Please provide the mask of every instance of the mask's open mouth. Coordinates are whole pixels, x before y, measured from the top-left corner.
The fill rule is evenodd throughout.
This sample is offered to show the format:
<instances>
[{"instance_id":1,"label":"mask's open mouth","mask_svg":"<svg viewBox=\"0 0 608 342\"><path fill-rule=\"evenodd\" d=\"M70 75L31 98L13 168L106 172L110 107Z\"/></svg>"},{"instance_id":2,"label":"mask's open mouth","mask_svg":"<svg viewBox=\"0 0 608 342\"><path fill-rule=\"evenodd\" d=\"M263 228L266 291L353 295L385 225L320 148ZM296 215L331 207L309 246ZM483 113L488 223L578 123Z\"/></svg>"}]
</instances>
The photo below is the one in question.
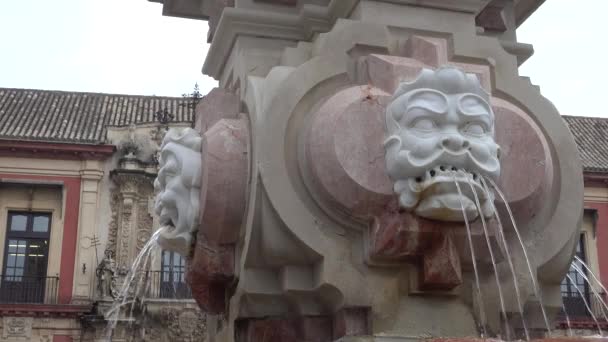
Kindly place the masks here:
<instances>
[{"instance_id":1,"label":"mask's open mouth","mask_svg":"<svg viewBox=\"0 0 608 342\"><path fill-rule=\"evenodd\" d=\"M176 251L186 257L190 252L192 237L190 232L180 231L176 224L179 224L177 216L175 217L176 213L172 207L167 208L162 206L159 216L159 221L160 227L163 231L158 235L158 242L161 247L166 250Z\"/></svg>"},{"instance_id":2,"label":"mask's open mouth","mask_svg":"<svg viewBox=\"0 0 608 342\"><path fill-rule=\"evenodd\" d=\"M481 206L481 211L484 216L488 216L492 214L491 203L493 196L485 192L477 173L461 170L451 166L438 166L426 172L423 176L415 178L412 185L420 193L419 198L420 200L414 210L417 215L431 219L447 221L464 221L463 210L469 220L473 220L477 218L479 214L476 204L475 197L476 194Z\"/></svg>"},{"instance_id":3,"label":"mask's open mouth","mask_svg":"<svg viewBox=\"0 0 608 342\"><path fill-rule=\"evenodd\" d=\"M175 224L168 211L166 208L162 208L161 212L159 216L159 222L161 227L165 227L166 232L170 232L175 229Z\"/></svg>"}]
</instances>

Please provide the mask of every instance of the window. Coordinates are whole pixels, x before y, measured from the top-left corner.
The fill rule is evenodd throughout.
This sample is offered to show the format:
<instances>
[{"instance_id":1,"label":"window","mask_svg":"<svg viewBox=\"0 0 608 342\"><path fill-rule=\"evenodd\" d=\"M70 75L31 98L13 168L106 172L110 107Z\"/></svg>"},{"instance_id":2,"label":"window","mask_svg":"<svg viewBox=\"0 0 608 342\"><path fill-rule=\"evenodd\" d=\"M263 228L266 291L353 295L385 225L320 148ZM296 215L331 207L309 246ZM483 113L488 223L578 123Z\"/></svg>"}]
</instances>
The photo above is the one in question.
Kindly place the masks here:
<instances>
[{"instance_id":1,"label":"window","mask_svg":"<svg viewBox=\"0 0 608 342\"><path fill-rule=\"evenodd\" d=\"M571 278L565 277L561 284L561 293L565 309L569 317L586 317L590 315L586 308L585 301L590 304L590 290L589 285L581 274L577 270L577 268L583 271L584 275L588 277L587 271L583 265L578 261L574 259L567 274ZM585 245L585 235L581 233L577 246L576 255L587 264Z\"/></svg>"},{"instance_id":2,"label":"window","mask_svg":"<svg viewBox=\"0 0 608 342\"><path fill-rule=\"evenodd\" d=\"M3 269L0 286L0 302L43 302L47 280L46 274L47 269L51 217L50 213L25 212L9 211L8 217Z\"/></svg>"},{"instance_id":3,"label":"window","mask_svg":"<svg viewBox=\"0 0 608 342\"><path fill-rule=\"evenodd\" d=\"M163 251L162 254L160 294L160 298L169 298L182 299L191 298L191 296L189 288L185 281L185 259L178 253L167 251Z\"/></svg>"}]
</instances>

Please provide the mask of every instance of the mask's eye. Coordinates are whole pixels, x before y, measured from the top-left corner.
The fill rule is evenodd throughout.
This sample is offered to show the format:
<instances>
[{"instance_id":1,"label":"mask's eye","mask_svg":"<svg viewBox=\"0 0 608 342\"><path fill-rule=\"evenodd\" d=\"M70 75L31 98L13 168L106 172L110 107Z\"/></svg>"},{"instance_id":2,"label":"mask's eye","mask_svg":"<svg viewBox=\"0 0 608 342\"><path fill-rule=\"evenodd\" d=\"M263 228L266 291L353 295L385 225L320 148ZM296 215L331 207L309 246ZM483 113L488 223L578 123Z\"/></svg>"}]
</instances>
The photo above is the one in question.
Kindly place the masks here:
<instances>
[{"instance_id":1,"label":"mask's eye","mask_svg":"<svg viewBox=\"0 0 608 342\"><path fill-rule=\"evenodd\" d=\"M484 125L479 123L469 123L464 127L463 132L465 134L475 136L482 136L486 134L487 133L486 129Z\"/></svg>"},{"instance_id":2,"label":"mask's eye","mask_svg":"<svg viewBox=\"0 0 608 342\"><path fill-rule=\"evenodd\" d=\"M435 130L436 129L436 125L432 120L423 118L421 118L416 120L410 124L410 128L418 131L425 132L430 132Z\"/></svg>"}]
</instances>

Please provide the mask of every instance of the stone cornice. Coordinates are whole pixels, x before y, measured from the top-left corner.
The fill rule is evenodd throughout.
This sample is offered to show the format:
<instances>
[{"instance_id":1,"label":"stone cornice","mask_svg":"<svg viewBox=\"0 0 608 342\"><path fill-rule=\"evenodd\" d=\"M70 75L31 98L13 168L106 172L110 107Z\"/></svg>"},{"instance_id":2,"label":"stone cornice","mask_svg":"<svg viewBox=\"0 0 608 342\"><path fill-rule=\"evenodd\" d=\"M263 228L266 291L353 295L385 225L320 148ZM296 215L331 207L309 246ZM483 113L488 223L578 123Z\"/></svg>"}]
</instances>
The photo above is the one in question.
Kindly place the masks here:
<instances>
[{"instance_id":1,"label":"stone cornice","mask_svg":"<svg viewBox=\"0 0 608 342\"><path fill-rule=\"evenodd\" d=\"M460 0L456 1L434 0L378 0L378 1L398 4L403 5L413 5L423 7L435 8L462 12L473 13L478 14L491 0Z\"/></svg>"},{"instance_id":2,"label":"stone cornice","mask_svg":"<svg viewBox=\"0 0 608 342\"><path fill-rule=\"evenodd\" d=\"M0 139L0 156L39 158L64 159L71 160L104 160L110 157L115 152L115 146L111 145L68 144L66 143L58 143L30 141L10 140L6 140Z\"/></svg>"},{"instance_id":3,"label":"stone cornice","mask_svg":"<svg viewBox=\"0 0 608 342\"><path fill-rule=\"evenodd\" d=\"M92 311L92 305L57 304L39 304L17 303L15 304L0 304L0 315L13 316L27 316L31 317L33 316L54 317L58 316L61 317L69 317L76 318Z\"/></svg>"},{"instance_id":4,"label":"stone cornice","mask_svg":"<svg viewBox=\"0 0 608 342\"><path fill-rule=\"evenodd\" d=\"M360 0L334 0L328 6L308 5L301 6L299 14L293 14L237 8L225 8L213 36L218 38L213 39L202 69L203 73L219 80L238 36L250 36L297 41L310 41L315 34L329 31L338 18L348 18ZM475 14L485 7L488 1L473 0L447 4L447 2L436 0L423 1L405 0L385 0L381 2L429 7L434 7ZM533 53L532 45L501 40L500 43L507 52L516 56L519 65L526 61Z\"/></svg>"},{"instance_id":5,"label":"stone cornice","mask_svg":"<svg viewBox=\"0 0 608 342\"><path fill-rule=\"evenodd\" d=\"M299 13L285 13L237 8L225 8L213 36L219 39L213 39L203 67L203 73L218 79L238 35L244 35L298 41L309 41L315 33L329 31L337 19L348 17L360 0L332 0L328 6L306 4L300 7Z\"/></svg>"},{"instance_id":6,"label":"stone cornice","mask_svg":"<svg viewBox=\"0 0 608 342\"><path fill-rule=\"evenodd\" d=\"M151 2L157 2L163 4L163 15L168 16L178 17L192 19L198 19L207 20L208 16L202 13L200 9L201 3L204 1L200 0L148 0Z\"/></svg>"}]
</instances>

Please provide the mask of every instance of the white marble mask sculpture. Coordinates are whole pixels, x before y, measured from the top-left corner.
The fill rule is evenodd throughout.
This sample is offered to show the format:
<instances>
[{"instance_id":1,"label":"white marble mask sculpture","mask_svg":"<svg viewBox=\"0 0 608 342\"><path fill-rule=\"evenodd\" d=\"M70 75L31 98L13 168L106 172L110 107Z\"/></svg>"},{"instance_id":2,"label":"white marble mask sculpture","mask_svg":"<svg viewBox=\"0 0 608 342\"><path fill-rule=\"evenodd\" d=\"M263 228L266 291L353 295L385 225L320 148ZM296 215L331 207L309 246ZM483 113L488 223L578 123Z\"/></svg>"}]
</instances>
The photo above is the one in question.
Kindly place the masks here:
<instances>
[{"instance_id":1,"label":"white marble mask sculpture","mask_svg":"<svg viewBox=\"0 0 608 342\"><path fill-rule=\"evenodd\" d=\"M493 213L492 208L493 194L486 194L480 182L480 175L496 179L500 174L499 148L494 139L494 115L489 102L489 96L481 87L476 75L465 73L455 67L442 67L435 71L424 68L417 79L410 83L401 83L386 110L386 120L387 138L385 142L386 164L389 175L395 183L394 190L399 196L400 207L426 218L447 221L463 221L462 204L469 219L479 217L469 180L478 194L483 215L487 217ZM456 177L463 195L460 197L454 181Z\"/></svg>"},{"instance_id":2,"label":"white marble mask sculpture","mask_svg":"<svg viewBox=\"0 0 608 342\"><path fill-rule=\"evenodd\" d=\"M172 129L167 132L162 142L159 163L160 167L157 178L154 183L156 193L155 210L159 217L161 226L164 230L159 237L158 241L163 249L177 252L185 256L189 253L192 241L192 232L197 229L199 212L201 184L201 155L202 139L196 130L187 128L185 129Z\"/></svg>"}]
</instances>

